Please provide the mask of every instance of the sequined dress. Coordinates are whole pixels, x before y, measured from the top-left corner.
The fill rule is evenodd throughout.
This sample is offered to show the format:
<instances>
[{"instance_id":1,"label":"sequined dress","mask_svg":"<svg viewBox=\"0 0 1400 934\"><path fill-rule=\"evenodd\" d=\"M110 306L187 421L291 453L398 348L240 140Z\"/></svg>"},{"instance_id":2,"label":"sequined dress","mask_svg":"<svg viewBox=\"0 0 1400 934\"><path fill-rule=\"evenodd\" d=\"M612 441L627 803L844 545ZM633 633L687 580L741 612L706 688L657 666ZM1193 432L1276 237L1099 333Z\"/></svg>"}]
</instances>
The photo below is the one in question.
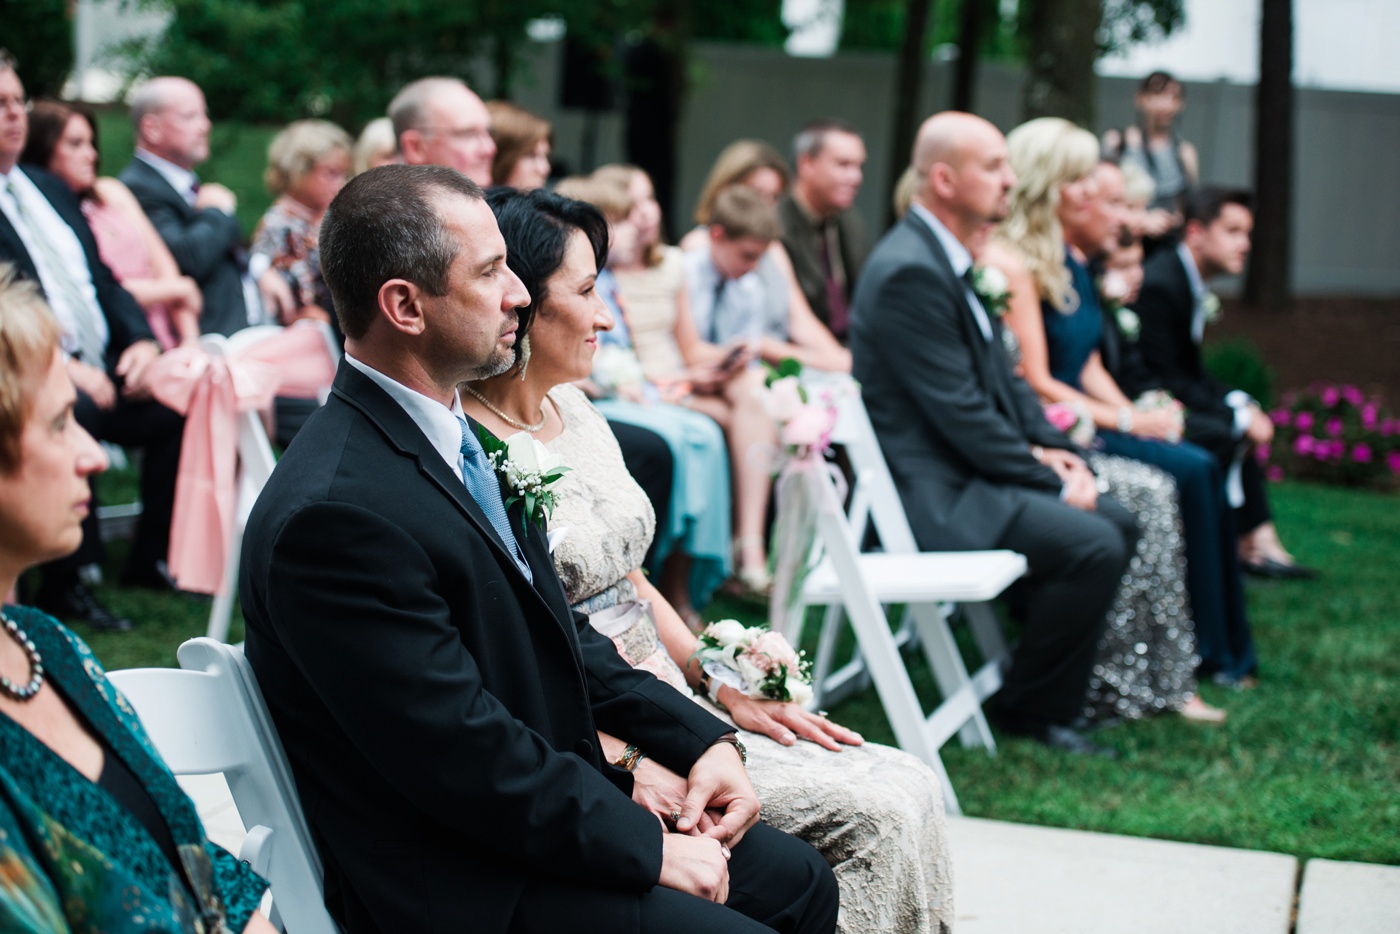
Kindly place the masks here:
<instances>
[{"instance_id":1,"label":"sequined dress","mask_svg":"<svg viewBox=\"0 0 1400 934\"><path fill-rule=\"evenodd\" d=\"M935 775L920 760L899 750L870 743L834 754L806 741L788 748L764 736L739 730L749 752L748 772L761 800L765 821L816 846L832 867L840 887L841 905L838 930L844 933L942 934L953 929L952 875L941 790ZM608 631L600 621L609 610L636 600L635 588L624 577L640 566L652 535L655 520L645 496L626 473L619 450L602 417L576 387L560 385L549 393L564 419L565 431L547 445L572 469L558 488L559 500L550 521L552 531L569 530L552 554L571 603L609 634L627 661L662 678L723 719L730 720L723 711L691 693L679 668L666 653L649 613L635 614L636 622L620 632Z\"/></svg>"}]
</instances>

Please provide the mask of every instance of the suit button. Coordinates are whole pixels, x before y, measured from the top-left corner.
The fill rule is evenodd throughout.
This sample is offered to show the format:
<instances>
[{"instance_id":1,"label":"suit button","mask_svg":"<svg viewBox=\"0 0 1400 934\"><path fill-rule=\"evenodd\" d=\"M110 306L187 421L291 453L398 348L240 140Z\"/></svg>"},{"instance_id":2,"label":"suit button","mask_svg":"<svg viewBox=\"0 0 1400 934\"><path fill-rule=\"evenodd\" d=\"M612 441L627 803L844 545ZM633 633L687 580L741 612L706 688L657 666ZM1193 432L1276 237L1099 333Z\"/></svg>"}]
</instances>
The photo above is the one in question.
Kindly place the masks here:
<instances>
[{"instance_id":1,"label":"suit button","mask_svg":"<svg viewBox=\"0 0 1400 934\"><path fill-rule=\"evenodd\" d=\"M577 755L586 759L591 758L593 751L593 744L587 740L580 740L575 744L574 749Z\"/></svg>"}]
</instances>

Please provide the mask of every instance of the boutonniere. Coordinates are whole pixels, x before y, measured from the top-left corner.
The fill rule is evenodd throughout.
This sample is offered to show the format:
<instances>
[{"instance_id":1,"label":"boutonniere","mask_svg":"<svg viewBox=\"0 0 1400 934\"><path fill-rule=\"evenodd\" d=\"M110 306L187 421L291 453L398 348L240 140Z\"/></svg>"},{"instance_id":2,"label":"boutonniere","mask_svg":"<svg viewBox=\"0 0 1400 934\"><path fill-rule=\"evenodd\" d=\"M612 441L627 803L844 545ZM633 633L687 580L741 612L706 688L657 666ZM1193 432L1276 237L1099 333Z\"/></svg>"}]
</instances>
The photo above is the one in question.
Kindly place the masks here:
<instances>
[{"instance_id":1,"label":"boutonniere","mask_svg":"<svg viewBox=\"0 0 1400 934\"><path fill-rule=\"evenodd\" d=\"M571 468L564 466L561 459L543 444L525 432L518 432L502 441L478 425L478 436L488 460L509 494L504 503L507 510L518 501L523 503L522 535L527 536L529 525L543 526L557 503L556 485Z\"/></svg>"},{"instance_id":2,"label":"boutonniere","mask_svg":"<svg viewBox=\"0 0 1400 934\"><path fill-rule=\"evenodd\" d=\"M979 266L974 269L972 279L972 290L988 314L994 317L1000 317L1005 313L1011 296L1009 279L999 268L986 266Z\"/></svg>"},{"instance_id":3,"label":"boutonniere","mask_svg":"<svg viewBox=\"0 0 1400 934\"><path fill-rule=\"evenodd\" d=\"M1221 300L1212 292L1207 291L1201 298L1201 303L1204 314L1204 320L1206 324L1214 324L1219 321L1222 316Z\"/></svg>"},{"instance_id":4,"label":"boutonniere","mask_svg":"<svg viewBox=\"0 0 1400 934\"><path fill-rule=\"evenodd\" d=\"M711 677L712 690L717 694L719 684L728 684L747 697L805 704L813 697L810 663L803 652L794 650L785 637L762 626L746 627L732 618L709 624L698 636L698 646L693 656Z\"/></svg>"},{"instance_id":5,"label":"boutonniere","mask_svg":"<svg viewBox=\"0 0 1400 934\"><path fill-rule=\"evenodd\" d=\"M1139 316L1129 308L1119 306L1114 313L1119 330L1128 341L1135 342L1139 339L1141 324Z\"/></svg>"}]
</instances>

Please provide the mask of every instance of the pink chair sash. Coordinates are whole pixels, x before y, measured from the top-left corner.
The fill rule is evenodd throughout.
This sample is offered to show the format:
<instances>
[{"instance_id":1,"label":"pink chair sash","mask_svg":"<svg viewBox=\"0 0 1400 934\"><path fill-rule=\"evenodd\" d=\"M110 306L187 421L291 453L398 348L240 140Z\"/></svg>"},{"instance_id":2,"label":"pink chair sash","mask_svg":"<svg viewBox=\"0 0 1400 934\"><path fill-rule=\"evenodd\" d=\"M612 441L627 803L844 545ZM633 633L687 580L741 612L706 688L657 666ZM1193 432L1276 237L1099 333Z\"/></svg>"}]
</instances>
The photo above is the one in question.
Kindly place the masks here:
<instances>
[{"instance_id":1,"label":"pink chair sash","mask_svg":"<svg viewBox=\"0 0 1400 934\"><path fill-rule=\"evenodd\" d=\"M155 399L186 417L176 488L168 561L170 572L184 591L223 595L227 592L226 569L235 525L238 428L238 413L267 408L275 396L315 398L333 382L336 368L321 330L311 324L291 326L255 344L222 357L194 347L181 347L165 353L150 365L149 382Z\"/></svg>"}]
</instances>

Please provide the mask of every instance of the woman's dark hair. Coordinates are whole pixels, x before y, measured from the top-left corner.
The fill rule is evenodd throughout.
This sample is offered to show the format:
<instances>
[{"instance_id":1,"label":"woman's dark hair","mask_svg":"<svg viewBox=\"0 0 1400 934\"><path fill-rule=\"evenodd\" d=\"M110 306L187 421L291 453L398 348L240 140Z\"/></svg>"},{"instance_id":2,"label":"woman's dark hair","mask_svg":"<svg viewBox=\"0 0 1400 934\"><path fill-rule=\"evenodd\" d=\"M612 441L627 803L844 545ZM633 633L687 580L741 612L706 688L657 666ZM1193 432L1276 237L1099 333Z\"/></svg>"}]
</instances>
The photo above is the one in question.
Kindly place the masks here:
<instances>
[{"instance_id":1,"label":"woman's dark hair","mask_svg":"<svg viewBox=\"0 0 1400 934\"><path fill-rule=\"evenodd\" d=\"M486 200L494 214L506 244L508 265L521 280L531 297L531 304L519 310L519 334L522 339L547 295L547 282L562 265L569 239L575 230L583 232L590 242L599 270L604 267L608 251L607 222L597 208L585 202L569 199L544 189L523 192L501 185L487 190Z\"/></svg>"},{"instance_id":2,"label":"woman's dark hair","mask_svg":"<svg viewBox=\"0 0 1400 934\"><path fill-rule=\"evenodd\" d=\"M54 154L70 120L75 115L84 118L91 130L94 148L98 147L98 126L92 111L83 104L44 99L34 102L28 121L28 137L19 161L25 164L36 166L47 171ZM90 192L79 192L79 196L90 196Z\"/></svg>"},{"instance_id":3,"label":"woman's dark hair","mask_svg":"<svg viewBox=\"0 0 1400 934\"><path fill-rule=\"evenodd\" d=\"M1154 71L1146 76L1139 85L1138 94L1155 94L1162 93L1175 85L1179 92L1184 98L1185 90L1183 83L1166 71Z\"/></svg>"}]
</instances>

